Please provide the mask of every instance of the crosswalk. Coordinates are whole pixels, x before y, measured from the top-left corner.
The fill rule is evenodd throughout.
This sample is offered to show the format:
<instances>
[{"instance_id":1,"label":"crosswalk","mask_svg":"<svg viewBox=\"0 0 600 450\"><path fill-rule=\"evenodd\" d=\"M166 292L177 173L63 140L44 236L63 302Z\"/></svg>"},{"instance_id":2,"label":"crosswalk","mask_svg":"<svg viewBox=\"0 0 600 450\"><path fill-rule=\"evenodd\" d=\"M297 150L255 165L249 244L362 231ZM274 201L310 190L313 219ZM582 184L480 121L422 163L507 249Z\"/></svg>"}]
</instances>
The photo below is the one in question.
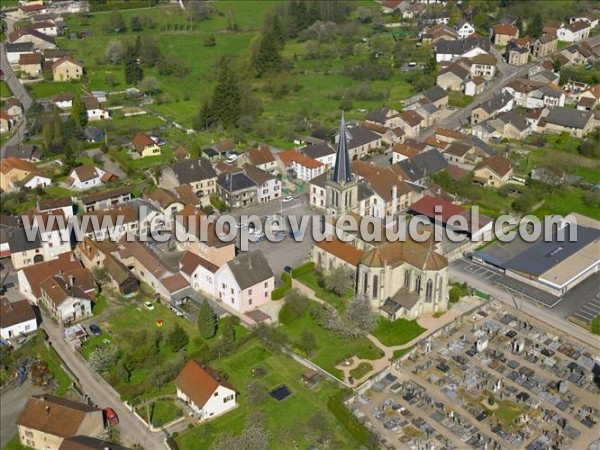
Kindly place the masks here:
<instances>
[{"instance_id":1,"label":"crosswalk","mask_svg":"<svg viewBox=\"0 0 600 450\"><path fill-rule=\"evenodd\" d=\"M591 323L592 319L600 315L600 292L595 297L591 299L577 310L573 315L573 317L586 323L587 324Z\"/></svg>"}]
</instances>

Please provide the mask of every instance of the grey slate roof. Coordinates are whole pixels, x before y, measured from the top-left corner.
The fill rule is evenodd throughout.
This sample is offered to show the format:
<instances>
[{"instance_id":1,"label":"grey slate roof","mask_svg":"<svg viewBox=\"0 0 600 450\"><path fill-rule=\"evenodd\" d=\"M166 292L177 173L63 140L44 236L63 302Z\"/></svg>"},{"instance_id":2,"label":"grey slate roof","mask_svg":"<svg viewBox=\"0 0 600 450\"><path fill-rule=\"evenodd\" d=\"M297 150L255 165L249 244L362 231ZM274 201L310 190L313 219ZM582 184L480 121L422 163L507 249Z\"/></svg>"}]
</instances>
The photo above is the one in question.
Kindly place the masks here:
<instances>
[{"instance_id":1,"label":"grey slate roof","mask_svg":"<svg viewBox=\"0 0 600 450\"><path fill-rule=\"evenodd\" d=\"M359 183L358 186L358 191L357 195L358 197L358 201L361 201L371 197L374 195L374 191L371 187L364 183Z\"/></svg>"},{"instance_id":2,"label":"grey slate roof","mask_svg":"<svg viewBox=\"0 0 600 450\"><path fill-rule=\"evenodd\" d=\"M519 130L523 131L530 127L524 117L519 114L517 110L511 110L506 112L505 112L498 116L499 120L506 124L510 123L513 126Z\"/></svg>"},{"instance_id":3,"label":"grey slate roof","mask_svg":"<svg viewBox=\"0 0 600 450\"><path fill-rule=\"evenodd\" d=\"M325 172L309 181L311 185L313 185L318 186L322 188L325 188L327 181L329 178L329 173Z\"/></svg>"},{"instance_id":4,"label":"grey slate roof","mask_svg":"<svg viewBox=\"0 0 600 450\"><path fill-rule=\"evenodd\" d=\"M336 150L332 148L332 146L328 143L324 142L318 144L310 145L303 147L300 152L314 159L331 155L336 153Z\"/></svg>"},{"instance_id":5,"label":"grey slate roof","mask_svg":"<svg viewBox=\"0 0 600 450\"><path fill-rule=\"evenodd\" d=\"M547 242L541 239L529 246L526 250L515 256L504 264L506 268L508 268L535 275L541 275L562 262L594 241L600 238L600 230L581 226L568 224L565 229L564 237L564 241L558 241L556 232L551 241ZM573 242L568 239L571 226L576 226L577 230L577 240Z\"/></svg>"},{"instance_id":6,"label":"grey slate roof","mask_svg":"<svg viewBox=\"0 0 600 450\"><path fill-rule=\"evenodd\" d=\"M257 167L250 164L244 164L243 169L247 176L258 186L262 185L268 181L275 179L275 176Z\"/></svg>"},{"instance_id":7,"label":"grey slate roof","mask_svg":"<svg viewBox=\"0 0 600 450\"><path fill-rule=\"evenodd\" d=\"M234 192L254 187L256 187L256 183L247 175L243 172L237 172L229 174L228 173L222 174L217 178L217 183L224 189L228 192Z\"/></svg>"},{"instance_id":8,"label":"grey slate roof","mask_svg":"<svg viewBox=\"0 0 600 450\"><path fill-rule=\"evenodd\" d=\"M491 146L479 138L475 136L471 136L470 141L476 146L486 153L488 156L492 156L497 153L496 152Z\"/></svg>"},{"instance_id":9,"label":"grey slate roof","mask_svg":"<svg viewBox=\"0 0 600 450\"><path fill-rule=\"evenodd\" d=\"M575 109L556 106L551 110L546 118L546 122L566 127L579 129L583 129L592 117L593 113L590 111L584 111Z\"/></svg>"},{"instance_id":10,"label":"grey slate roof","mask_svg":"<svg viewBox=\"0 0 600 450\"><path fill-rule=\"evenodd\" d=\"M255 250L257 251L241 253L234 259L227 263L237 282L241 289L244 290L257 284L265 281L274 276L273 272L263 254L260 250Z\"/></svg>"},{"instance_id":11,"label":"grey slate roof","mask_svg":"<svg viewBox=\"0 0 600 450\"><path fill-rule=\"evenodd\" d=\"M489 114L491 114L496 111L506 106L513 98L513 97L509 92L505 92L489 100L478 106Z\"/></svg>"},{"instance_id":12,"label":"grey slate roof","mask_svg":"<svg viewBox=\"0 0 600 450\"><path fill-rule=\"evenodd\" d=\"M350 160L348 152L348 141L346 124L343 113L342 114L339 132L339 136L336 153L336 163L333 170L332 179L335 182L339 184L343 184L352 180L353 176L350 167ZM354 139L354 134L352 134L352 139Z\"/></svg>"},{"instance_id":13,"label":"grey slate roof","mask_svg":"<svg viewBox=\"0 0 600 450\"><path fill-rule=\"evenodd\" d=\"M437 85L433 87L428 89L422 93L423 97L427 98L432 103L437 101L443 98L448 96L448 94L444 89Z\"/></svg>"},{"instance_id":14,"label":"grey slate roof","mask_svg":"<svg viewBox=\"0 0 600 450\"><path fill-rule=\"evenodd\" d=\"M479 47L489 53L491 45L489 39L483 39L450 40L439 40L435 47L437 54L442 54L461 55L474 48Z\"/></svg>"},{"instance_id":15,"label":"grey slate roof","mask_svg":"<svg viewBox=\"0 0 600 450\"><path fill-rule=\"evenodd\" d=\"M387 107L384 107L377 109L368 113L365 117L365 119L369 121L374 122L381 124L384 124L386 121L387 115L390 110L391 109Z\"/></svg>"},{"instance_id":16,"label":"grey slate roof","mask_svg":"<svg viewBox=\"0 0 600 450\"><path fill-rule=\"evenodd\" d=\"M42 149L32 144L19 144L13 145L6 146L5 151L5 157L13 156L14 157L20 159L31 161L32 158L41 159L44 153Z\"/></svg>"},{"instance_id":17,"label":"grey slate roof","mask_svg":"<svg viewBox=\"0 0 600 450\"><path fill-rule=\"evenodd\" d=\"M358 147L381 138L380 135L366 128L362 127L351 127L348 131L350 138L348 141L348 148L350 149Z\"/></svg>"},{"instance_id":18,"label":"grey slate roof","mask_svg":"<svg viewBox=\"0 0 600 450\"><path fill-rule=\"evenodd\" d=\"M181 184L186 184L217 177L217 174L209 160L205 158L198 158L194 159L184 159L172 165L171 167Z\"/></svg>"},{"instance_id":19,"label":"grey slate roof","mask_svg":"<svg viewBox=\"0 0 600 450\"><path fill-rule=\"evenodd\" d=\"M31 42L25 42L23 43L6 43L5 46L6 52L8 53L15 52L13 53L22 52L33 52L33 43Z\"/></svg>"},{"instance_id":20,"label":"grey slate roof","mask_svg":"<svg viewBox=\"0 0 600 450\"><path fill-rule=\"evenodd\" d=\"M35 239L31 240L31 241L27 239L27 236L24 228L13 228L15 229L8 230L2 229L2 240L6 239L9 244L10 251L15 253L27 251L42 247L40 238L38 233L35 234Z\"/></svg>"},{"instance_id":21,"label":"grey slate roof","mask_svg":"<svg viewBox=\"0 0 600 450\"><path fill-rule=\"evenodd\" d=\"M403 160L397 163L410 178L410 181L416 181L446 169L448 163L442 154L436 149L431 149L420 153L414 157Z\"/></svg>"}]
</instances>

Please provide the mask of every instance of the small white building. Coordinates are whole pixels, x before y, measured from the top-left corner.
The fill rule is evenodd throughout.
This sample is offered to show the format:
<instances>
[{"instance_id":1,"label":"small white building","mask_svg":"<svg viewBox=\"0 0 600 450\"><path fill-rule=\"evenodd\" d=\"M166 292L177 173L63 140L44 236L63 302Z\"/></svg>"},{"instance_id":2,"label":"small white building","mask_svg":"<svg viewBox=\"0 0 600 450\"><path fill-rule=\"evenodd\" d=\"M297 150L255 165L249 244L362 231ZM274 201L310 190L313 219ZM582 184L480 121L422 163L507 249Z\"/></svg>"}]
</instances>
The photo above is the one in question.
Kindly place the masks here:
<instances>
[{"instance_id":1,"label":"small white building","mask_svg":"<svg viewBox=\"0 0 600 450\"><path fill-rule=\"evenodd\" d=\"M219 416L233 409L237 406L236 397L236 389L227 381L219 377L217 373L191 359L184 367L175 380L175 384L177 389L177 398L187 404L198 418L202 421L208 420Z\"/></svg>"},{"instance_id":2,"label":"small white building","mask_svg":"<svg viewBox=\"0 0 600 450\"><path fill-rule=\"evenodd\" d=\"M216 294L216 284L217 274L219 267L209 261L190 251L186 251L179 262L180 268L180 272L194 290L204 292L213 298Z\"/></svg>"},{"instance_id":3,"label":"small white building","mask_svg":"<svg viewBox=\"0 0 600 450\"><path fill-rule=\"evenodd\" d=\"M463 24L456 28L460 39L465 39L475 33L475 28L468 22L464 22Z\"/></svg>"},{"instance_id":4,"label":"small white building","mask_svg":"<svg viewBox=\"0 0 600 450\"><path fill-rule=\"evenodd\" d=\"M582 21L577 21L570 24L561 26L557 31L557 36L559 41L568 42L578 42L588 38L590 34L591 29L590 22L581 20Z\"/></svg>"},{"instance_id":5,"label":"small white building","mask_svg":"<svg viewBox=\"0 0 600 450\"><path fill-rule=\"evenodd\" d=\"M66 182L71 188L83 190L84 189L88 189L99 186L103 183L109 181L114 175L92 165L83 165L72 170Z\"/></svg>"},{"instance_id":6,"label":"small white building","mask_svg":"<svg viewBox=\"0 0 600 450\"><path fill-rule=\"evenodd\" d=\"M268 172L257 167L245 163L244 168L246 175L256 184L258 203L264 203L281 198L282 189L281 180Z\"/></svg>"},{"instance_id":7,"label":"small white building","mask_svg":"<svg viewBox=\"0 0 600 450\"><path fill-rule=\"evenodd\" d=\"M28 301L24 299L18 301L12 302L3 297L0 303L0 339L8 339L31 333L37 330L37 322L35 314L31 306Z\"/></svg>"}]
</instances>

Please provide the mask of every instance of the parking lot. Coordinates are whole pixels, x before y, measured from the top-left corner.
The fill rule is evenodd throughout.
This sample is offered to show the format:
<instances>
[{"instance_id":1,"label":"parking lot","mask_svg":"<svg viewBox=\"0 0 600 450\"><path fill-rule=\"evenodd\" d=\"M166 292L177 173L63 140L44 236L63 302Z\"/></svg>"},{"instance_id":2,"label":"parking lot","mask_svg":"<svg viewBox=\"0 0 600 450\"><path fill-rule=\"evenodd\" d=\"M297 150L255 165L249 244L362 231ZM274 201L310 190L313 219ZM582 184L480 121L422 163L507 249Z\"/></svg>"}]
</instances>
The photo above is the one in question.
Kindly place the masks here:
<instances>
[{"instance_id":1,"label":"parking lot","mask_svg":"<svg viewBox=\"0 0 600 450\"><path fill-rule=\"evenodd\" d=\"M598 405L600 390L592 375L598 355L587 346L576 344L567 336L558 336L556 331L530 317L524 317L518 310L493 302L485 305L469 316L459 319L420 343L408 357L368 389L355 396L349 407L355 416L376 433L386 448L423 448L437 440L437 446L454 449L524 448L528 450L554 448L569 448L586 449L598 435L600 412Z\"/></svg>"},{"instance_id":2,"label":"parking lot","mask_svg":"<svg viewBox=\"0 0 600 450\"><path fill-rule=\"evenodd\" d=\"M586 303L579 307L571 316L577 320L584 322L586 324L590 324L593 319L597 316L600 316L600 292L599 292L589 298Z\"/></svg>"}]
</instances>

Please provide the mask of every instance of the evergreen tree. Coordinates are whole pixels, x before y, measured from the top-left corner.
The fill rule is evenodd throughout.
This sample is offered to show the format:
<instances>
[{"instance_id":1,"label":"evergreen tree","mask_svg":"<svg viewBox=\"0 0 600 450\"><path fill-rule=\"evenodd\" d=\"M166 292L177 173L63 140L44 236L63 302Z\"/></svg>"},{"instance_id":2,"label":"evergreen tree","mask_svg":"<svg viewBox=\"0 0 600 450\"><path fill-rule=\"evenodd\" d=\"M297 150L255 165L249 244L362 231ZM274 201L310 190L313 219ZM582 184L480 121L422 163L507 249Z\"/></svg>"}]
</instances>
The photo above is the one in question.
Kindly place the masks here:
<instances>
[{"instance_id":1,"label":"evergreen tree","mask_svg":"<svg viewBox=\"0 0 600 450\"><path fill-rule=\"evenodd\" d=\"M312 356L313 352L317 347L317 342L315 334L311 331L307 329L304 329L301 335L301 339L299 343L298 342L298 347L304 351L309 357Z\"/></svg>"},{"instance_id":2,"label":"evergreen tree","mask_svg":"<svg viewBox=\"0 0 600 450\"><path fill-rule=\"evenodd\" d=\"M279 50L283 49L285 42L285 33L281 21L280 17L277 13L273 18L272 27L271 33L272 33L274 39L278 46Z\"/></svg>"},{"instance_id":3,"label":"evergreen tree","mask_svg":"<svg viewBox=\"0 0 600 450\"><path fill-rule=\"evenodd\" d=\"M259 77L269 72L274 72L279 70L281 65L281 61L280 48L275 35L270 31L269 33L263 34L260 39L254 59L254 65Z\"/></svg>"},{"instance_id":4,"label":"evergreen tree","mask_svg":"<svg viewBox=\"0 0 600 450\"><path fill-rule=\"evenodd\" d=\"M172 331L168 334L167 339L167 344L171 351L176 352L183 348L188 344L189 340L188 334L186 332L179 324L176 324Z\"/></svg>"},{"instance_id":5,"label":"evergreen tree","mask_svg":"<svg viewBox=\"0 0 600 450\"><path fill-rule=\"evenodd\" d=\"M524 25L521 17L519 17L516 21L515 26L518 28L519 32L519 36L522 37L524 36Z\"/></svg>"},{"instance_id":6,"label":"evergreen tree","mask_svg":"<svg viewBox=\"0 0 600 450\"><path fill-rule=\"evenodd\" d=\"M125 30L125 23L122 14L118 10L114 9L111 13L109 17L109 27L111 31L119 33Z\"/></svg>"},{"instance_id":7,"label":"evergreen tree","mask_svg":"<svg viewBox=\"0 0 600 450\"><path fill-rule=\"evenodd\" d=\"M64 174L69 174L77 165L75 153L71 145L67 145L65 149L63 161L63 170Z\"/></svg>"},{"instance_id":8,"label":"evergreen tree","mask_svg":"<svg viewBox=\"0 0 600 450\"><path fill-rule=\"evenodd\" d=\"M115 370L115 374L118 380L122 381L120 382L128 383L130 379L131 374L125 364L122 360L119 360L116 366Z\"/></svg>"},{"instance_id":9,"label":"evergreen tree","mask_svg":"<svg viewBox=\"0 0 600 450\"><path fill-rule=\"evenodd\" d=\"M52 118L53 134L52 144L54 147L58 147L62 146L63 142L63 137L61 120L57 108L53 110Z\"/></svg>"},{"instance_id":10,"label":"evergreen tree","mask_svg":"<svg viewBox=\"0 0 600 450\"><path fill-rule=\"evenodd\" d=\"M215 117L221 124L225 128L231 128L235 127L241 115L241 107L242 97L240 83L229 61L226 59L222 61L211 103L211 108Z\"/></svg>"},{"instance_id":11,"label":"evergreen tree","mask_svg":"<svg viewBox=\"0 0 600 450\"><path fill-rule=\"evenodd\" d=\"M42 130L42 134L44 145L47 150L51 149L53 140L54 132L54 128L51 122L46 122L43 126Z\"/></svg>"},{"instance_id":12,"label":"evergreen tree","mask_svg":"<svg viewBox=\"0 0 600 450\"><path fill-rule=\"evenodd\" d=\"M222 320L222 338L226 343L230 344L234 342L235 340L235 330L233 325L233 321L228 317Z\"/></svg>"},{"instance_id":13,"label":"evergreen tree","mask_svg":"<svg viewBox=\"0 0 600 450\"><path fill-rule=\"evenodd\" d=\"M124 68L125 74L125 79L127 84L134 85L143 79L143 71L137 60L137 56L134 50L135 48L134 46L126 51Z\"/></svg>"},{"instance_id":14,"label":"evergreen tree","mask_svg":"<svg viewBox=\"0 0 600 450\"><path fill-rule=\"evenodd\" d=\"M206 299L200 306L197 322L200 334L203 338L208 339L212 338L215 334L217 329L217 320L214 312L212 308L208 303Z\"/></svg>"},{"instance_id":15,"label":"evergreen tree","mask_svg":"<svg viewBox=\"0 0 600 450\"><path fill-rule=\"evenodd\" d=\"M543 33L543 23L541 13L537 12L534 16L531 22L528 27L528 32L529 36L536 38L541 36Z\"/></svg>"},{"instance_id":16,"label":"evergreen tree","mask_svg":"<svg viewBox=\"0 0 600 450\"><path fill-rule=\"evenodd\" d=\"M199 113L197 119L197 123L196 128L205 130L211 127L215 122L215 117L213 109L210 100L206 100L202 105Z\"/></svg>"},{"instance_id":17,"label":"evergreen tree","mask_svg":"<svg viewBox=\"0 0 600 450\"><path fill-rule=\"evenodd\" d=\"M75 123L79 126L83 127L87 122L87 115L85 107L80 94L77 94L73 100L72 105L71 114L70 112L71 117Z\"/></svg>"}]
</instances>

